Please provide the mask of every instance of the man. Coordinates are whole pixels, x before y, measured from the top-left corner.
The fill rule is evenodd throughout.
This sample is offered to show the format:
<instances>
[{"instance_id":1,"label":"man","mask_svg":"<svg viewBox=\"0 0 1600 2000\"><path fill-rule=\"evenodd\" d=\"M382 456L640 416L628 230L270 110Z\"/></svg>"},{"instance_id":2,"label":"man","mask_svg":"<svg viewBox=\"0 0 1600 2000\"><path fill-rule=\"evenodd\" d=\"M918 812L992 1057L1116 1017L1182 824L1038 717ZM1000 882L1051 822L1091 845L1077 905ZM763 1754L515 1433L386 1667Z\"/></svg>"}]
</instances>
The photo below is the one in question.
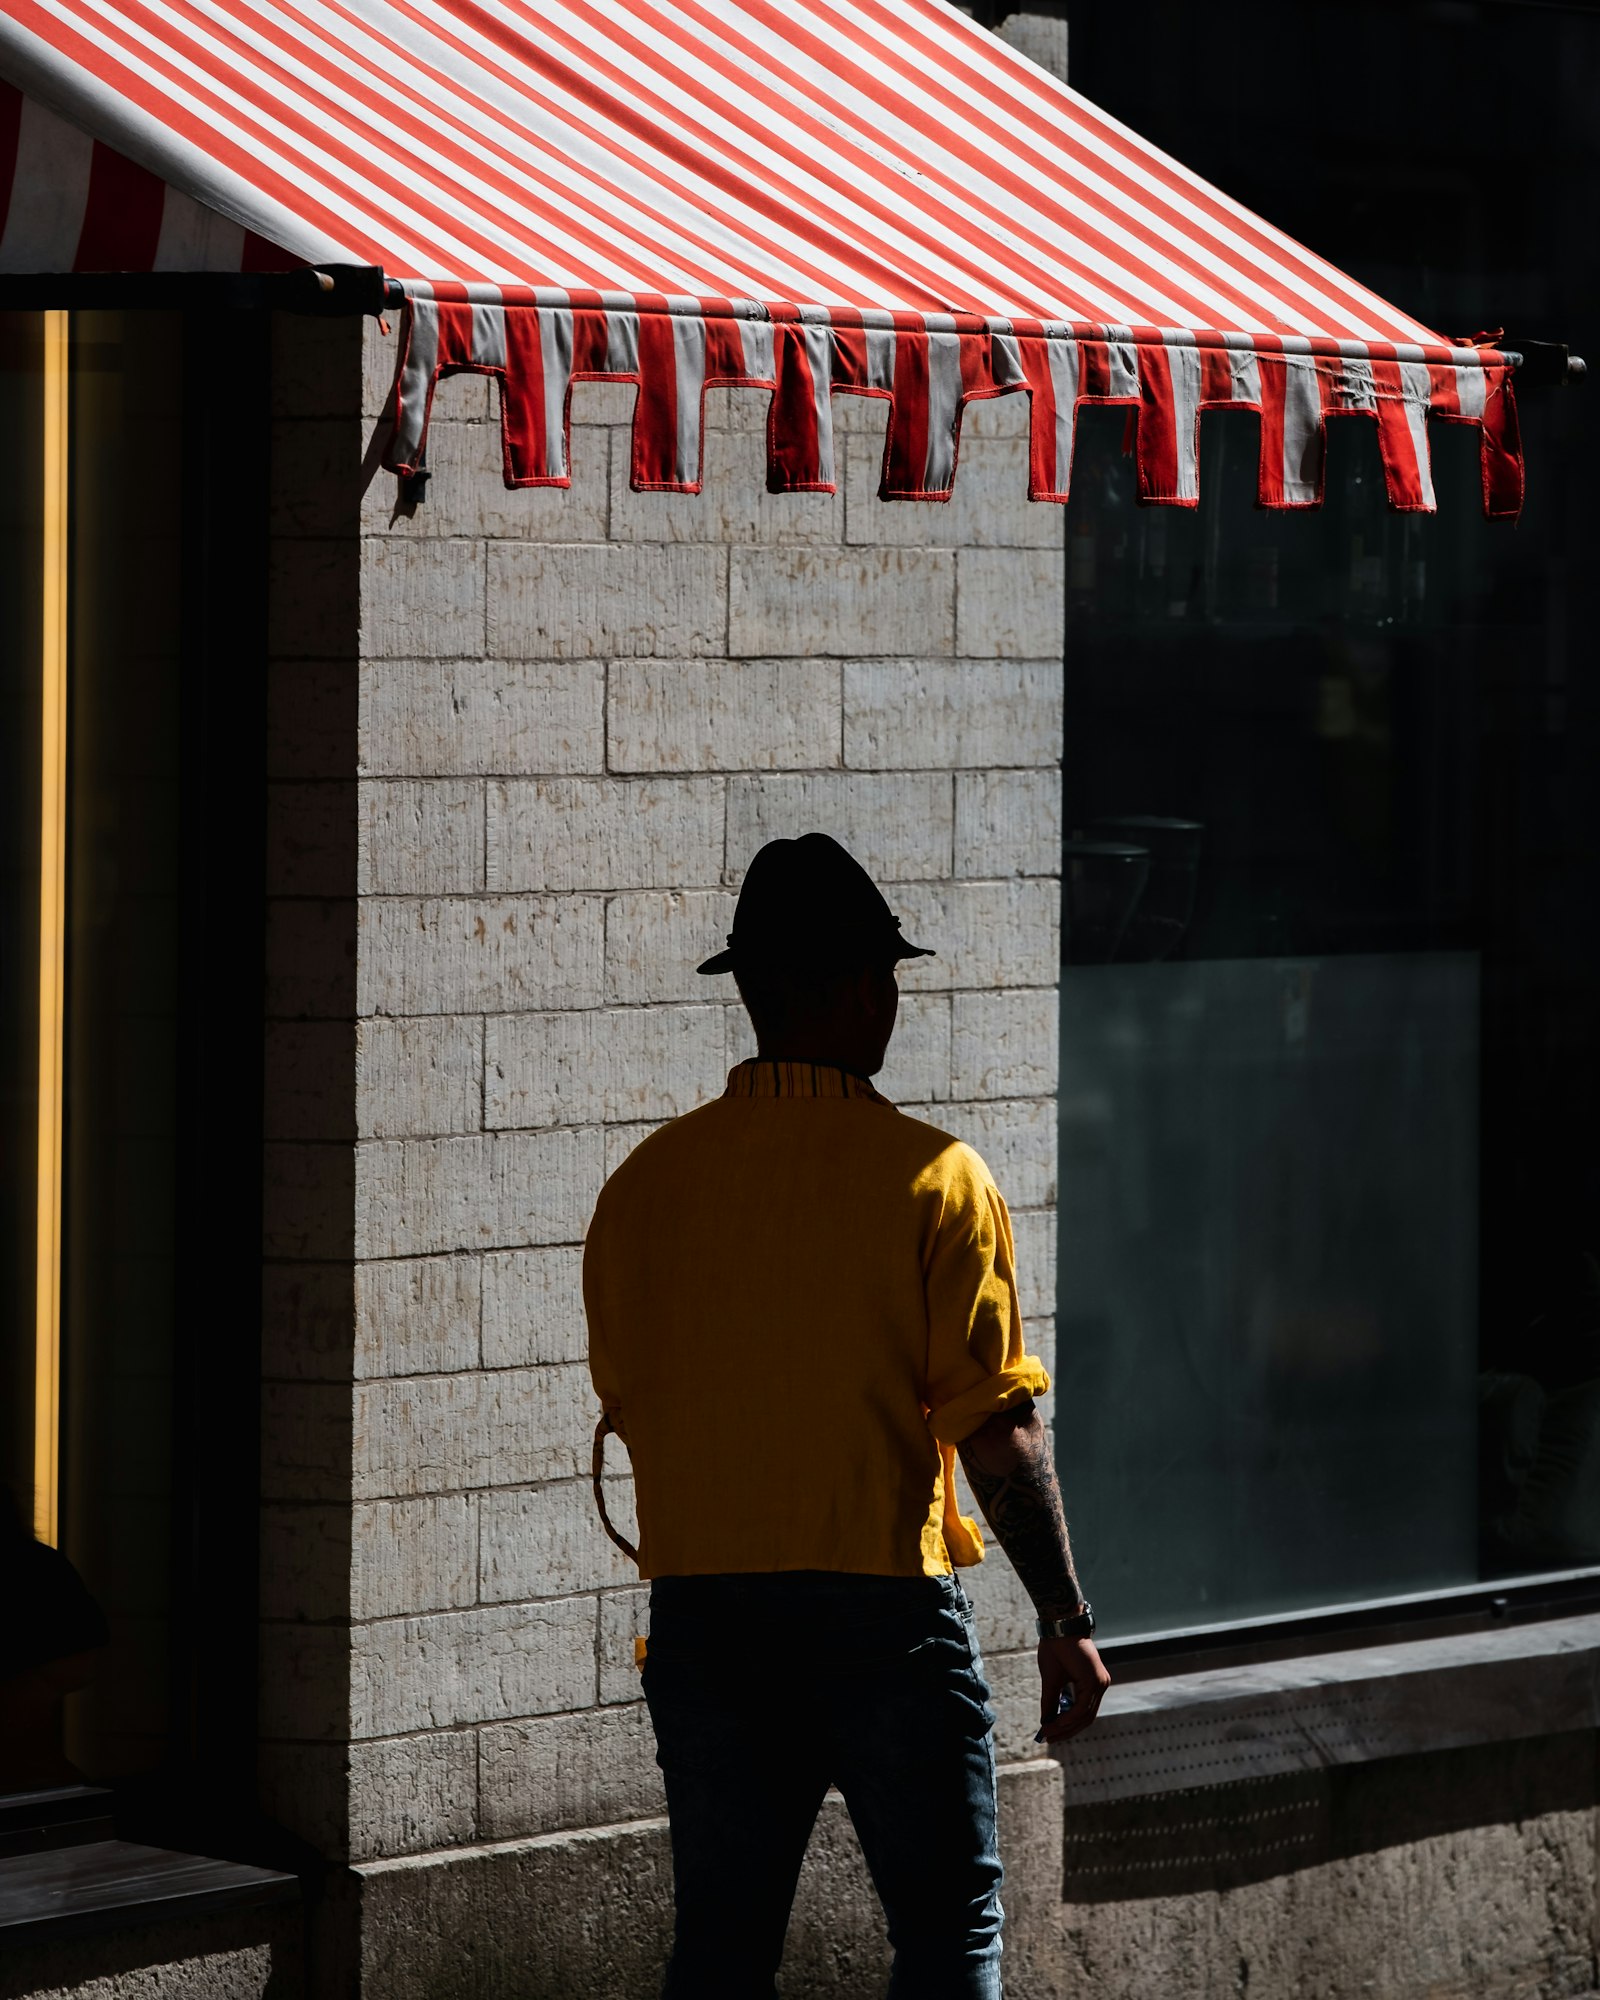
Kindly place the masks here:
<instances>
[{"instance_id":1,"label":"man","mask_svg":"<svg viewBox=\"0 0 1600 2000\"><path fill-rule=\"evenodd\" d=\"M762 2000L771 1995L803 1852L829 1784L842 1792L886 1912L901 2000L996 2000L1001 1946L992 1720L968 1603L951 1570L982 1559L980 1532L955 1507L954 1456L1037 1606L1044 1742L1059 1741L1091 1722L1109 1680L1092 1642L1093 1619L1076 1580L1046 1435L1032 1402L1049 1378L1023 1345L1007 1208L975 1151L897 1111L872 1088L896 1021L896 962L918 955L864 869L825 834L765 845L746 874L728 947L698 970L733 974L756 1031L759 1057L732 1070L725 1095L644 1140L605 1185L588 1236L584 1272L592 1376L607 1418L628 1446L636 1480L641 1573L654 1581L643 1680L667 1791L676 1884L676 1937L664 1993L672 2000Z\"/></svg>"}]
</instances>

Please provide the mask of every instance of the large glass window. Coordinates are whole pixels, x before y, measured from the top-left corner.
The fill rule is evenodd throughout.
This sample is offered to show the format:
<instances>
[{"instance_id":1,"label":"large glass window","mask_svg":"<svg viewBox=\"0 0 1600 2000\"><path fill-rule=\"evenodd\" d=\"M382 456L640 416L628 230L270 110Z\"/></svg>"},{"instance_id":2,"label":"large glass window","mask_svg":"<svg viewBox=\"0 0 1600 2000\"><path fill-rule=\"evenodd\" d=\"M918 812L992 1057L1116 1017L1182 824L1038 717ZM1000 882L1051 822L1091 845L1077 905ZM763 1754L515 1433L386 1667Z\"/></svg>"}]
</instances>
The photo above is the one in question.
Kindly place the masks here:
<instances>
[{"instance_id":1,"label":"large glass window","mask_svg":"<svg viewBox=\"0 0 1600 2000\"><path fill-rule=\"evenodd\" d=\"M23 439L26 477L8 483L5 667L13 726L7 730L6 1008L8 1387L6 1474L13 1520L68 1558L106 1621L98 1626L61 1576L24 1596L29 1650L70 1695L64 1743L12 1745L13 1753L113 1779L155 1764L170 1734L174 1331L178 665L181 583L179 348L170 315L6 314L8 434ZM76 1666L54 1669L48 1651L64 1646Z\"/></svg>"},{"instance_id":2,"label":"large glass window","mask_svg":"<svg viewBox=\"0 0 1600 2000\"><path fill-rule=\"evenodd\" d=\"M262 369L261 327L248 319L133 310L0 314L0 412L17 458L0 545L0 685L5 705L0 793L0 1075L0 1275L6 1310L0 1353L9 1638L0 1683L0 1790L86 1777L153 1800L192 1790L224 1735L249 1736L259 1255L262 587L265 559L257 433L231 372ZM249 1797L247 1761L229 1774L236 1796Z\"/></svg>"},{"instance_id":3,"label":"large glass window","mask_svg":"<svg viewBox=\"0 0 1600 2000\"><path fill-rule=\"evenodd\" d=\"M1353 417L1330 424L1327 507L1304 517L1254 512L1255 419L1207 414L1198 511L1137 508L1119 411L1087 414L1068 508L1064 904L1061 1010L1059 1358L1062 1457L1092 1593L1113 1636L1156 1633L1600 1565L1600 784L1600 691L1583 638L1596 621L1592 477L1600 436L1592 394L1525 393L1530 503L1518 529L1482 522L1472 433L1433 427L1438 517L1388 514L1371 424ZM1591 337L1600 283L1574 189L1594 180L1600 19L1496 7L1453 9L1450 43L1495 64L1502 103L1540 107L1524 150L1568 165L1515 213L1478 185L1460 204L1433 199L1439 159L1467 156L1479 105L1442 75L1381 132L1351 123L1387 86L1363 66L1359 91L1327 76L1313 9L1209 49L1199 20L1163 6L1147 27L1172 58L1159 68L1096 62L1096 8L1074 13L1074 83L1370 282L1455 333L1504 318L1532 337ZM1383 35L1389 75L1438 71L1428 8L1341 11ZM1292 102L1301 175L1275 176L1271 107ZM1303 93L1273 88L1269 71L1313 80Z\"/></svg>"}]
</instances>

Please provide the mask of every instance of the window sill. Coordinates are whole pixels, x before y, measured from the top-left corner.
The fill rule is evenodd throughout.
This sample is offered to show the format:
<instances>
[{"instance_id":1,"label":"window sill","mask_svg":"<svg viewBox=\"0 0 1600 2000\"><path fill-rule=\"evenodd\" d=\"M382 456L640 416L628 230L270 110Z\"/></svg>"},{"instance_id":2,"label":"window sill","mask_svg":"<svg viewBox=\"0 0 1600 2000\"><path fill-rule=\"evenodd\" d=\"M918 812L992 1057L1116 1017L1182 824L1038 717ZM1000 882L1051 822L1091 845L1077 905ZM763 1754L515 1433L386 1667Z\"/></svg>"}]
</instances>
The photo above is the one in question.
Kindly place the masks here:
<instances>
[{"instance_id":1,"label":"window sill","mask_svg":"<svg viewBox=\"0 0 1600 2000\"><path fill-rule=\"evenodd\" d=\"M1195 1672L1117 1687L1095 1728L1062 1751L1068 1803L1098 1803L1435 1751L1600 1728L1600 1615L1589 1615Z\"/></svg>"},{"instance_id":2,"label":"window sill","mask_svg":"<svg viewBox=\"0 0 1600 2000\"><path fill-rule=\"evenodd\" d=\"M301 1884L292 1874L115 1839L105 1809L108 1795L90 1788L69 1788L0 1800L0 1950L122 1927L165 1922L296 1900Z\"/></svg>"}]
</instances>

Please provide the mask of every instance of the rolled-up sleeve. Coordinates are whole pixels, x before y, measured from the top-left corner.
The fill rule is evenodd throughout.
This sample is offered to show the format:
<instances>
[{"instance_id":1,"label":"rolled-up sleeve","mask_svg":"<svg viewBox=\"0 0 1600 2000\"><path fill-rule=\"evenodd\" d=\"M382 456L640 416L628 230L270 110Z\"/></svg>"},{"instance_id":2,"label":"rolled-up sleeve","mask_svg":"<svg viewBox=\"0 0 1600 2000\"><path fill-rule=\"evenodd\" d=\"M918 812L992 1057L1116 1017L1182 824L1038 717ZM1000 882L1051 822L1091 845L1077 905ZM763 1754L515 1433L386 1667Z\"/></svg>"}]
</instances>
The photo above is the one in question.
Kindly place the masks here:
<instances>
[{"instance_id":1,"label":"rolled-up sleeve","mask_svg":"<svg viewBox=\"0 0 1600 2000\"><path fill-rule=\"evenodd\" d=\"M940 1444L957 1445L991 1416L1048 1390L1050 1378L1041 1361L1026 1350L1016 1279L1012 1231L1006 1205L978 1155L962 1145L942 1162L940 1205L925 1273L929 1330L927 1400L929 1428Z\"/></svg>"}]
</instances>

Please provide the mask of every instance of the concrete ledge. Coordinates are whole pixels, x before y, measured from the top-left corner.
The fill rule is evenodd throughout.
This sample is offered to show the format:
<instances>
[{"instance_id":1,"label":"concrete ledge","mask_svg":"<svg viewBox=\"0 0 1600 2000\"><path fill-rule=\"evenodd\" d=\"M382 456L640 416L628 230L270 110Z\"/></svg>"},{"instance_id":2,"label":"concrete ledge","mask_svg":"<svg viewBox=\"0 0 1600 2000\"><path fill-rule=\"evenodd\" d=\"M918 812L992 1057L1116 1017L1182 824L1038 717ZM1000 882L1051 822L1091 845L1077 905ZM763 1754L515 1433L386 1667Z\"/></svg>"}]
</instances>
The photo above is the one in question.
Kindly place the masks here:
<instances>
[{"instance_id":1,"label":"concrete ledge","mask_svg":"<svg viewBox=\"0 0 1600 2000\"><path fill-rule=\"evenodd\" d=\"M1600 1616L1592 1615L1182 1675L1115 1688L1095 1729L1060 1753L1069 1804L1099 1803L1442 1750L1600 1728Z\"/></svg>"},{"instance_id":2,"label":"concrete ledge","mask_svg":"<svg viewBox=\"0 0 1600 2000\"><path fill-rule=\"evenodd\" d=\"M1034 1944L1060 1982L1041 1991L1094 1994L1098 2000L1176 1999L1353 2000L1563 2000L1594 1991L1595 1734L1591 1731L1427 1753L1068 1808L1064 1897L1058 1929Z\"/></svg>"},{"instance_id":3,"label":"concrete ledge","mask_svg":"<svg viewBox=\"0 0 1600 2000\"><path fill-rule=\"evenodd\" d=\"M1234 2000L1242 1992L1336 2000L1550 2000L1593 1993L1594 1733L1387 1760L1063 1811L1060 1767L1043 1759L1001 1769L1001 1848L1006 1865L1006 1990L1025 2000L1093 1994L1100 2000ZM360 1994L371 2000L654 2000L670 1937L671 1867L666 1824L659 1818L372 1863L354 1871L360 1894ZM827 1800L802 1875L780 1980L785 2000L879 2000L889 1965L882 1918L841 1800Z\"/></svg>"},{"instance_id":4,"label":"concrete ledge","mask_svg":"<svg viewBox=\"0 0 1600 2000\"><path fill-rule=\"evenodd\" d=\"M656 1993L670 1944L672 1876L667 1822L654 1817L615 1825L485 1844L365 1864L354 1871L361 1884L361 1993L380 2000L645 2000ZM829 1795L807 1854L788 1938L782 1978L785 2000L864 2000L882 1993L890 1963L883 1919L842 1800ZM1061 1858L1060 1773L1052 1762L1041 1759L1001 1768L1000 1807L1012 1971L1029 1962L1024 1940L1052 1935L1047 1915L1058 1905ZM1022 1982L1019 1993L1049 1990Z\"/></svg>"},{"instance_id":5,"label":"concrete ledge","mask_svg":"<svg viewBox=\"0 0 1600 2000\"><path fill-rule=\"evenodd\" d=\"M8 1948L0 1958L0 2000L130 2000L301 2000L304 1993L301 1913L298 1908L232 1910L208 1917L149 1923L106 1934L53 1940Z\"/></svg>"}]
</instances>

